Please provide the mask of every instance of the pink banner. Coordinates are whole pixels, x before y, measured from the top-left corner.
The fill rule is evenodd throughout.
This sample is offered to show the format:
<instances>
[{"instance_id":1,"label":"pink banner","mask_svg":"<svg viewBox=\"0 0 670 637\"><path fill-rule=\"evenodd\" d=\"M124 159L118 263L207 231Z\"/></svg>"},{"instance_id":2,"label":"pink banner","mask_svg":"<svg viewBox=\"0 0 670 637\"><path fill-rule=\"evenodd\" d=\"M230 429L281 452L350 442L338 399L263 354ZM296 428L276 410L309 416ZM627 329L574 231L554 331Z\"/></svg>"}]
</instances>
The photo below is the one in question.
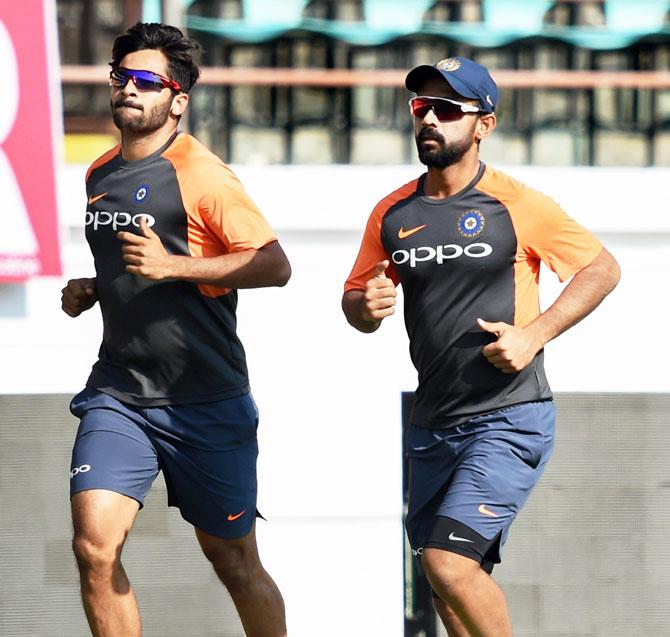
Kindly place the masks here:
<instances>
[{"instance_id":1,"label":"pink banner","mask_svg":"<svg viewBox=\"0 0 670 637\"><path fill-rule=\"evenodd\" d=\"M57 86L58 54L56 39L52 37L56 27L53 0L23 2L0 2L0 68L2 72L2 89L0 93L0 283L21 281L36 275L61 275L55 178L53 109L59 106L52 97L52 87ZM45 18L45 6L48 10L49 24Z\"/></svg>"}]
</instances>

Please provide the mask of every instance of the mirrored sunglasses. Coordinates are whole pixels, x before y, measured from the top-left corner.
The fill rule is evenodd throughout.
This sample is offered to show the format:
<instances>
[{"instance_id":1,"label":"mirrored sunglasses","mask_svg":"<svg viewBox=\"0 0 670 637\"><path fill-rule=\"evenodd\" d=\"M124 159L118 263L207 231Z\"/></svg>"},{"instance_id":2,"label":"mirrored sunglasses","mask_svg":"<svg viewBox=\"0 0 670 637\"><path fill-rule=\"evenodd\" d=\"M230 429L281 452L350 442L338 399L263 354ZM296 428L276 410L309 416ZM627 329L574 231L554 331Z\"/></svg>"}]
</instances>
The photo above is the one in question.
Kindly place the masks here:
<instances>
[{"instance_id":1,"label":"mirrored sunglasses","mask_svg":"<svg viewBox=\"0 0 670 637\"><path fill-rule=\"evenodd\" d=\"M447 98L422 96L416 96L408 101L411 114L415 117L423 119L428 112L432 111L440 122L448 122L457 121L469 113L479 113L483 111L476 106Z\"/></svg>"},{"instance_id":2,"label":"mirrored sunglasses","mask_svg":"<svg viewBox=\"0 0 670 637\"><path fill-rule=\"evenodd\" d=\"M128 81L131 79L138 90L147 91L160 91L164 88L169 88L177 92L182 92L181 86L175 81L151 71L143 70L128 69L123 67L115 67L110 73L110 85L119 88L125 87Z\"/></svg>"}]
</instances>

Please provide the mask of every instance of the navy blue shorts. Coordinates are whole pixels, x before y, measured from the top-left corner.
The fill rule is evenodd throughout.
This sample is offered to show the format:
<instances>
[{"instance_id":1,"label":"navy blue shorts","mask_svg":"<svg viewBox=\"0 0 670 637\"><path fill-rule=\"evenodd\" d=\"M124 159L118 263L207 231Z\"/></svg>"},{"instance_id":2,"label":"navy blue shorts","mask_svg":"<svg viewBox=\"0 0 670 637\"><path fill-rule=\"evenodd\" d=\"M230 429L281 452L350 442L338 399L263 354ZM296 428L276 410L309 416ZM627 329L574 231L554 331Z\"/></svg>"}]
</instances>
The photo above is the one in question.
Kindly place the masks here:
<instances>
[{"instance_id":1,"label":"navy blue shorts","mask_svg":"<svg viewBox=\"0 0 670 637\"><path fill-rule=\"evenodd\" d=\"M501 550L506 540L510 526L543 472L554 446L555 408L553 401L542 401L515 405L474 417L465 424L440 430L409 426L404 446L409 462L409 502L406 527L413 554L420 556L425 547L443 548L478 560L490 572L492 565L501 561Z\"/></svg>"},{"instance_id":2,"label":"navy blue shorts","mask_svg":"<svg viewBox=\"0 0 670 637\"><path fill-rule=\"evenodd\" d=\"M212 535L231 539L245 536L251 529L256 516L257 481L256 476L258 411L250 394L219 401L199 404L142 408L126 404L96 390L87 388L72 399L70 409L80 422L72 454L70 477L70 495L89 489L106 489L131 497L143 506L144 499L159 471L163 471L168 493L168 505L178 507L183 518L198 528Z\"/></svg>"}]
</instances>

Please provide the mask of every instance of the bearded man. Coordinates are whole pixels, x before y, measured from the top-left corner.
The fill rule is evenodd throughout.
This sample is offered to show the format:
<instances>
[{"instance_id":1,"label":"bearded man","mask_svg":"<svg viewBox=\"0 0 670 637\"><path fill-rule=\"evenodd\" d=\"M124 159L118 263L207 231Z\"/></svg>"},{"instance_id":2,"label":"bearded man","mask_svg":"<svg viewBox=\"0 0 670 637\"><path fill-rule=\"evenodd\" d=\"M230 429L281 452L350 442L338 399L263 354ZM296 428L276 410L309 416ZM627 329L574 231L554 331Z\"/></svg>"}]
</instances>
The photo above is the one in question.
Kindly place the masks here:
<instances>
[{"instance_id":1,"label":"bearded man","mask_svg":"<svg viewBox=\"0 0 670 637\"><path fill-rule=\"evenodd\" d=\"M114 41L110 78L112 117L121 134L121 143L94 162L87 172L86 236L95 260L96 277L70 280L62 293L62 309L73 318L99 302L103 321L103 341L85 389L72 399L70 409L80 421L72 455L70 488L74 535L73 546L80 573L82 600L92 634L97 637L139 637L142 628L136 599L121 562L122 548L155 477L163 470L168 492L168 505L178 507L183 518L193 526L201 548L233 598L247 636L281 637L287 634L282 596L260 561L255 540L257 436L258 413L250 392L244 350L236 332L237 289L285 285L291 275L290 265L272 230L230 169L192 137L176 128L199 74L195 58L201 47L171 25L137 23Z\"/></svg>"},{"instance_id":2,"label":"bearded man","mask_svg":"<svg viewBox=\"0 0 670 637\"><path fill-rule=\"evenodd\" d=\"M362 332L374 332L395 310L397 285L402 285L405 317L412 360L418 372L418 386L404 448L409 462L409 507L405 523L413 554L420 559L434 593L434 606L451 637L510 637L513 631L504 595L490 575L501 554L510 526L543 472L553 447L555 410L543 365L543 345L588 315L617 284L620 270L615 260L595 237L569 217L554 201L479 161L479 145L495 131L498 88L486 68L467 58L456 57L413 69L406 77L406 87L417 94L409 102L420 161L427 166L427 172L384 198L369 216L358 258L346 283L341 305L349 323ZM537 294L541 261L569 283L551 307L541 313Z\"/></svg>"}]
</instances>

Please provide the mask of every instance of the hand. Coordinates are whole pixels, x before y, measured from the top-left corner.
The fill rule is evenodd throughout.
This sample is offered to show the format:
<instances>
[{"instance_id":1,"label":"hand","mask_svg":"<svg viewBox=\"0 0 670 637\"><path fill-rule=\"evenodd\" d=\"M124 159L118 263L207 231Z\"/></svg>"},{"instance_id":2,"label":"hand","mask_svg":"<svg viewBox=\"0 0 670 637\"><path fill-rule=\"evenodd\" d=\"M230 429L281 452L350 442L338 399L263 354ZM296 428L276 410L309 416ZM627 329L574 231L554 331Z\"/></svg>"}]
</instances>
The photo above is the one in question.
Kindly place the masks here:
<instances>
[{"instance_id":1,"label":"hand","mask_svg":"<svg viewBox=\"0 0 670 637\"><path fill-rule=\"evenodd\" d=\"M488 322L478 318L477 322L481 329L497 336L497 340L483 347L483 353L489 362L504 373L517 373L529 365L543 344L530 329L515 326L502 322Z\"/></svg>"},{"instance_id":2,"label":"hand","mask_svg":"<svg viewBox=\"0 0 670 637\"><path fill-rule=\"evenodd\" d=\"M78 317L82 312L91 308L97 302L96 281L94 278L82 278L78 279L69 280L66 286L62 291L61 306L63 311L71 317Z\"/></svg>"},{"instance_id":3,"label":"hand","mask_svg":"<svg viewBox=\"0 0 670 637\"><path fill-rule=\"evenodd\" d=\"M364 306L363 317L366 321L375 322L380 321L390 315L394 314L397 294L393 281L386 276L385 272L389 265L389 261L385 260L377 263L373 271L373 278L367 281L364 297Z\"/></svg>"},{"instance_id":4,"label":"hand","mask_svg":"<svg viewBox=\"0 0 670 637\"><path fill-rule=\"evenodd\" d=\"M117 238L123 242L122 249L123 258L126 263L126 272L152 280L161 280L171 277L172 257L165 249L159 237L148 225L145 216L140 216L140 235L124 231L117 233Z\"/></svg>"}]
</instances>

